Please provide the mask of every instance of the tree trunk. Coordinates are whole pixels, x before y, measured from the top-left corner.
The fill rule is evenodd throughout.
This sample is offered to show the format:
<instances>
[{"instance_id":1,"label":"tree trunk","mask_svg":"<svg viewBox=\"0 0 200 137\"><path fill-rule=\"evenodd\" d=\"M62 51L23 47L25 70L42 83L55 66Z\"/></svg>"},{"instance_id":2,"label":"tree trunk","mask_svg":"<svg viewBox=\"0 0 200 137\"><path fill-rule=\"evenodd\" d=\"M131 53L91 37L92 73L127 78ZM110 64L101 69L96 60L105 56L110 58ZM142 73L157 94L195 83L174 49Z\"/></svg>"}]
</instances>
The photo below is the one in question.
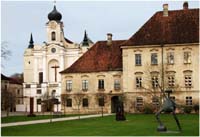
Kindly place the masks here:
<instances>
[{"instance_id":1,"label":"tree trunk","mask_svg":"<svg viewBox=\"0 0 200 137\"><path fill-rule=\"evenodd\" d=\"M103 116L103 106L102 108L102 118Z\"/></svg>"},{"instance_id":2,"label":"tree trunk","mask_svg":"<svg viewBox=\"0 0 200 137\"><path fill-rule=\"evenodd\" d=\"M80 119L80 109L78 104L78 109L79 121Z\"/></svg>"},{"instance_id":3,"label":"tree trunk","mask_svg":"<svg viewBox=\"0 0 200 137\"><path fill-rule=\"evenodd\" d=\"M66 102L64 102L64 116L66 112Z\"/></svg>"},{"instance_id":4,"label":"tree trunk","mask_svg":"<svg viewBox=\"0 0 200 137\"><path fill-rule=\"evenodd\" d=\"M6 115L8 118L9 114L9 106L6 110Z\"/></svg>"}]
</instances>

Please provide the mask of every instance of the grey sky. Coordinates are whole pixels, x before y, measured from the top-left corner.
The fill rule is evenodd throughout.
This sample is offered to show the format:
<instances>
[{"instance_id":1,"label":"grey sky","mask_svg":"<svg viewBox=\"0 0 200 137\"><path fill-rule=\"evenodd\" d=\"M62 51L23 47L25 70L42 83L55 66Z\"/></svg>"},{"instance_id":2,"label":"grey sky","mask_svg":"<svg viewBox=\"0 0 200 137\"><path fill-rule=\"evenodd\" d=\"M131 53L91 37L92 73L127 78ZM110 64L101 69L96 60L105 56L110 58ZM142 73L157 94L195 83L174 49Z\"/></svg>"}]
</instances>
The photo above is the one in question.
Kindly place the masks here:
<instances>
[{"instance_id":1,"label":"grey sky","mask_svg":"<svg viewBox=\"0 0 200 137\"><path fill-rule=\"evenodd\" d=\"M65 37L75 42L80 43L83 38L85 28L91 40L95 42L99 40L106 40L106 34L109 32L113 34L113 39L127 39L131 37L153 14L158 11L162 11L162 6L165 2L169 4L169 10L182 9L183 1L178 1L174 2L170 1L139 1L141 2L133 1L108 1L110 2L102 1L86 1L79 2L77 1L72 2L68 1L58 1L56 4L57 9L62 15L62 20L64 23L64 29ZM2 61L4 68L2 68L2 73L8 76L14 73L19 73L23 72L23 54L29 43L30 35L31 31L33 34L34 44L42 44L46 39L46 31L45 24L48 20L47 17L48 13L52 11L53 7L53 1L33 1L29 2L21 1L2 1L1 6L1 41L7 41L9 45L9 49L12 51L12 55L8 61ZM199 6L198 1L189 1L189 8L198 8Z\"/></svg>"}]
</instances>

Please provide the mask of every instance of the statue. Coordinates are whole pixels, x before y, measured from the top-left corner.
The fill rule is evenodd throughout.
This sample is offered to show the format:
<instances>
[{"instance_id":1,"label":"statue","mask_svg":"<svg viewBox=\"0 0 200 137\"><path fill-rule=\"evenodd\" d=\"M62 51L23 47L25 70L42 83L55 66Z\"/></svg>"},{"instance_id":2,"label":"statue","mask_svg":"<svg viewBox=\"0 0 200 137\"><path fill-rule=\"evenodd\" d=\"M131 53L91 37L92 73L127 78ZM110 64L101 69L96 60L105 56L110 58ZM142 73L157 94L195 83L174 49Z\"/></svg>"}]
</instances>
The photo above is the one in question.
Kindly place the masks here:
<instances>
[{"instance_id":1,"label":"statue","mask_svg":"<svg viewBox=\"0 0 200 137\"><path fill-rule=\"evenodd\" d=\"M121 101L119 101L116 108L116 121L122 121L126 120L124 113L124 111L123 102Z\"/></svg>"},{"instance_id":2,"label":"statue","mask_svg":"<svg viewBox=\"0 0 200 137\"><path fill-rule=\"evenodd\" d=\"M167 130L167 129L163 124L160 119L159 116L162 112L167 112L165 111L170 112L172 112L174 118L179 129L180 132L182 130L178 119L176 116L175 112L176 106L175 102L171 99L170 98L170 93L172 93L172 90L167 90L164 92L168 93L167 97L165 93L163 93L164 98L164 102L162 107L155 115L157 120L159 124L158 129L157 127L157 131L162 132L168 131Z\"/></svg>"}]
</instances>

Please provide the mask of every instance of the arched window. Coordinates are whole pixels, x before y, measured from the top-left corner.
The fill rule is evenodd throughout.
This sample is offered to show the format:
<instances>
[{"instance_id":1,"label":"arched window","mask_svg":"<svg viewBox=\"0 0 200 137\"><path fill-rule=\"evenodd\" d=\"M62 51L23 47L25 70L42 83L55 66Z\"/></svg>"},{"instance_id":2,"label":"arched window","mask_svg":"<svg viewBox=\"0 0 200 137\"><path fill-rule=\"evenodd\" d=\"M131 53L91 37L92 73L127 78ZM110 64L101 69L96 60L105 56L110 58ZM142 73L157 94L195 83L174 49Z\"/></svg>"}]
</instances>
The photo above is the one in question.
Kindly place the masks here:
<instances>
[{"instance_id":1,"label":"arched window","mask_svg":"<svg viewBox=\"0 0 200 137\"><path fill-rule=\"evenodd\" d=\"M54 32L53 31L51 35L52 41L55 41L56 39L56 33Z\"/></svg>"}]
</instances>

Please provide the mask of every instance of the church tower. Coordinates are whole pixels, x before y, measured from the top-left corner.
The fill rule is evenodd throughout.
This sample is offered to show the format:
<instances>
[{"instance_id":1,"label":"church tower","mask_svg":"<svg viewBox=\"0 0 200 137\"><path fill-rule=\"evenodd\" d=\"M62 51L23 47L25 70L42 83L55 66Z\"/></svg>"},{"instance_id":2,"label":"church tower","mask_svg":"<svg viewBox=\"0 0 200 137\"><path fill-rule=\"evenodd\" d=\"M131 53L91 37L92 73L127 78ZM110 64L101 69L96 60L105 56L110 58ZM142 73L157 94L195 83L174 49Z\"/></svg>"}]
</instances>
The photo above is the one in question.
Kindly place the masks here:
<instances>
[{"instance_id":1,"label":"church tower","mask_svg":"<svg viewBox=\"0 0 200 137\"><path fill-rule=\"evenodd\" d=\"M54 96L58 104L56 104L51 108L55 111L61 111L61 104L60 106L61 100L61 76L59 72L69 67L73 63L89 49L94 43L90 40L85 32L84 40L79 44L71 41L64 36L64 26L62 21L62 14L57 10L54 4L53 10L47 16L48 20L46 24L46 28L47 40L42 44L34 44L33 39L32 33L31 35L29 44L24 54L24 81L23 86L24 94L27 98L24 101L24 106L22 106L20 111L29 111L29 98L34 98L33 104L35 112L48 111L50 110L45 103L41 103L41 101L45 102L46 99L43 97L46 95L50 96Z\"/></svg>"},{"instance_id":2,"label":"church tower","mask_svg":"<svg viewBox=\"0 0 200 137\"><path fill-rule=\"evenodd\" d=\"M47 43L61 44L63 40L64 36L63 27L63 22L61 21L62 17L61 13L57 11L56 6L54 6L53 10L48 14L48 18L49 20L46 25L47 27Z\"/></svg>"}]
</instances>

